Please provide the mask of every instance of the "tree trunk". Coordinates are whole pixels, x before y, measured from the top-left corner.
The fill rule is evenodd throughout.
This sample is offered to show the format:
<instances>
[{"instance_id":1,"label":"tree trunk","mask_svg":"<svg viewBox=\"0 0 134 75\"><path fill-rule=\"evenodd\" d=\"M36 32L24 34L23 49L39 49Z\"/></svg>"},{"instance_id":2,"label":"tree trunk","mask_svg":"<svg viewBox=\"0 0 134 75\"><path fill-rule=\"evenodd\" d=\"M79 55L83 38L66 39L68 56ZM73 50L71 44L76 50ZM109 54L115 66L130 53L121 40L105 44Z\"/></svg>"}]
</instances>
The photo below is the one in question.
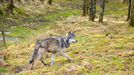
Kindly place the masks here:
<instances>
[{"instance_id":1,"label":"tree trunk","mask_svg":"<svg viewBox=\"0 0 134 75\"><path fill-rule=\"evenodd\" d=\"M48 4L51 5L52 5L52 0L48 0Z\"/></svg>"},{"instance_id":2,"label":"tree trunk","mask_svg":"<svg viewBox=\"0 0 134 75\"><path fill-rule=\"evenodd\" d=\"M12 4L14 3L13 0L9 0L9 7L7 9L7 13L12 13L13 15L13 8L16 7Z\"/></svg>"},{"instance_id":3,"label":"tree trunk","mask_svg":"<svg viewBox=\"0 0 134 75\"><path fill-rule=\"evenodd\" d=\"M86 16L88 15L88 0L83 0L83 14L81 15Z\"/></svg>"},{"instance_id":4,"label":"tree trunk","mask_svg":"<svg viewBox=\"0 0 134 75\"><path fill-rule=\"evenodd\" d=\"M133 26L134 26L134 0L131 0L131 10L130 15L131 13L130 20L130 25Z\"/></svg>"},{"instance_id":5,"label":"tree trunk","mask_svg":"<svg viewBox=\"0 0 134 75\"><path fill-rule=\"evenodd\" d=\"M103 22L103 18L105 6L105 0L101 0L100 7L100 11L99 18L99 22Z\"/></svg>"},{"instance_id":6,"label":"tree trunk","mask_svg":"<svg viewBox=\"0 0 134 75\"><path fill-rule=\"evenodd\" d=\"M85 9L86 5L84 4L86 4L86 0L83 0L83 14L81 15L86 16L86 10Z\"/></svg>"},{"instance_id":7,"label":"tree trunk","mask_svg":"<svg viewBox=\"0 0 134 75\"><path fill-rule=\"evenodd\" d=\"M128 13L127 22L130 18L130 14L131 10L131 0L129 0L129 2Z\"/></svg>"},{"instance_id":8,"label":"tree trunk","mask_svg":"<svg viewBox=\"0 0 134 75\"><path fill-rule=\"evenodd\" d=\"M2 17L1 30L3 39L3 43L6 48L6 42L4 30L4 24L3 26L4 22L4 18L6 17Z\"/></svg>"},{"instance_id":9,"label":"tree trunk","mask_svg":"<svg viewBox=\"0 0 134 75\"><path fill-rule=\"evenodd\" d=\"M90 0L89 5L89 20L94 21L96 12L96 0Z\"/></svg>"},{"instance_id":10,"label":"tree trunk","mask_svg":"<svg viewBox=\"0 0 134 75\"><path fill-rule=\"evenodd\" d=\"M4 30L4 26L2 26L2 32L1 30L3 38L3 43L6 48L6 42Z\"/></svg>"}]
</instances>

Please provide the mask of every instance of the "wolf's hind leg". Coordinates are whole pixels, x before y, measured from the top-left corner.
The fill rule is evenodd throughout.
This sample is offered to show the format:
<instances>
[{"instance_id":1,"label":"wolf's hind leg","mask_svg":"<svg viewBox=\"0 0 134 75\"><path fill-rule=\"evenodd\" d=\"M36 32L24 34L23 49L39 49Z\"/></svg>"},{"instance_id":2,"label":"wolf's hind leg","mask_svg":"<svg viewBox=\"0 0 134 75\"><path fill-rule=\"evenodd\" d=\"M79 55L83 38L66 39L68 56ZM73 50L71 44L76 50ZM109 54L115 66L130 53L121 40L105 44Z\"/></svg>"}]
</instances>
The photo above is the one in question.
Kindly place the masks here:
<instances>
[{"instance_id":1,"label":"wolf's hind leg","mask_svg":"<svg viewBox=\"0 0 134 75\"><path fill-rule=\"evenodd\" d=\"M29 65L31 65L30 68L32 70L33 70L34 62L33 62Z\"/></svg>"},{"instance_id":2,"label":"wolf's hind leg","mask_svg":"<svg viewBox=\"0 0 134 75\"><path fill-rule=\"evenodd\" d=\"M44 61L43 60L43 53L45 52L44 48L40 48L38 52L37 60L36 60L34 65L35 67L38 63L38 61L42 61L40 62L44 64L42 65L46 65Z\"/></svg>"},{"instance_id":3,"label":"wolf's hind leg","mask_svg":"<svg viewBox=\"0 0 134 75\"><path fill-rule=\"evenodd\" d=\"M39 53L38 60L39 60L44 64L42 65L46 66L46 64L43 60L43 53Z\"/></svg>"}]
</instances>

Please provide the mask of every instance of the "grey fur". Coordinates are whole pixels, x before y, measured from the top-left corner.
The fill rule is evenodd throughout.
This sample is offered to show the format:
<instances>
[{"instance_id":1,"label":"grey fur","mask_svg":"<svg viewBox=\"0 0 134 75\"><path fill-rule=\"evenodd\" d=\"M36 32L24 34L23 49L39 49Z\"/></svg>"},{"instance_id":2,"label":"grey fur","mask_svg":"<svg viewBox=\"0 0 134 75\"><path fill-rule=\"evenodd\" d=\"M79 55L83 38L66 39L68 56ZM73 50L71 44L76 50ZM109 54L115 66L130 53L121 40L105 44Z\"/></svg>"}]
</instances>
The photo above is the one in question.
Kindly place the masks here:
<instances>
[{"instance_id":1,"label":"grey fur","mask_svg":"<svg viewBox=\"0 0 134 75\"><path fill-rule=\"evenodd\" d=\"M75 39L75 34L73 32L69 32L68 35L69 36L63 37L58 36L60 37L52 37L44 39L41 40L36 43L35 49L30 59L29 63L32 64L31 69L33 69L34 61L36 58L41 61L44 65L46 65L44 61L43 60L43 54L46 52L51 52L52 54L51 61L51 65L55 64L54 63L55 54L58 52L59 54L65 57L70 61L72 61L72 57L71 59L68 54L65 53L66 48L68 48L69 47L71 43L75 43L78 41L76 40Z\"/></svg>"}]
</instances>

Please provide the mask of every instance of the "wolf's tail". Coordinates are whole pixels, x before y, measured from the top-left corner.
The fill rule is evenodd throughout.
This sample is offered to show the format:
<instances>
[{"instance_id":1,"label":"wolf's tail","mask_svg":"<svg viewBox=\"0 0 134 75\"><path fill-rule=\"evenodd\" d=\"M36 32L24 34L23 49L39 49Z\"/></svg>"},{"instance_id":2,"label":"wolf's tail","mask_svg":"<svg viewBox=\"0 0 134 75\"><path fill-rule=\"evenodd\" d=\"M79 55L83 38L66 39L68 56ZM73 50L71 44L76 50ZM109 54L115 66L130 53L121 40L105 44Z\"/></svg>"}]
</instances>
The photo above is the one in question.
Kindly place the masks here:
<instances>
[{"instance_id":1,"label":"wolf's tail","mask_svg":"<svg viewBox=\"0 0 134 75\"><path fill-rule=\"evenodd\" d=\"M40 44L38 42L35 47L34 52L33 52L29 62L31 64L33 61L34 63L34 60L37 55L38 51L40 47Z\"/></svg>"}]
</instances>

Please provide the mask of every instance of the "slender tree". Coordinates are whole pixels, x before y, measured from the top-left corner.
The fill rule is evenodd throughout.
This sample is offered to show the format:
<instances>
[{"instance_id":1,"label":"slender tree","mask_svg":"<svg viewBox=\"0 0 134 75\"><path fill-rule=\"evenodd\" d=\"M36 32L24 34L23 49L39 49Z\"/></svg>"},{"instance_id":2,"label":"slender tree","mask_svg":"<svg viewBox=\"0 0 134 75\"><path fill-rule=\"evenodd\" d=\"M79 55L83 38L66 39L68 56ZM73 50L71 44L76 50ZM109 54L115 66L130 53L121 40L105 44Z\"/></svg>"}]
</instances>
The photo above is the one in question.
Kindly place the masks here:
<instances>
[{"instance_id":1,"label":"slender tree","mask_svg":"<svg viewBox=\"0 0 134 75\"><path fill-rule=\"evenodd\" d=\"M23 1L19 0L18 1L22 3L22 2Z\"/></svg>"},{"instance_id":2,"label":"slender tree","mask_svg":"<svg viewBox=\"0 0 134 75\"><path fill-rule=\"evenodd\" d=\"M3 38L3 43L6 48L6 42L4 30L4 25L2 25L1 30Z\"/></svg>"},{"instance_id":3,"label":"slender tree","mask_svg":"<svg viewBox=\"0 0 134 75\"><path fill-rule=\"evenodd\" d=\"M96 0L90 0L89 5L89 20L94 21L96 12Z\"/></svg>"},{"instance_id":4,"label":"slender tree","mask_svg":"<svg viewBox=\"0 0 134 75\"><path fill-rule=\"evenodd\" d=\"M81 15L86 16L88 15L88 0L83 0L83 14Z\"/></svg>"},{"instance_id":5,"label":"slender tree","mask_svg":"<svg viewBox=\"0 0 134 75\"><path fill-rule=\"evenodd\" d=\"M131 10L131 0L129 0L128 12L127 22L130 18L130 14Z\"/></svg>"},{"instance_id":6,"label":"slender tree","mask_svg":"<svg viewBox=\"0 0 134 75\"><path fill-rule=\"evenodd\" d=\"M134 26L134 0L131 0L131 10L130 15L131 13L130 18L130 25L133 26Z\"/></svg>"},{"instance_id":7,"label":"slender tree","mask_svg":"<svg viewBox=\"0 0 134 75\"><path fill-rule=\"evenodd\" d=\"M9 1L9 5L7 9L7 13L12 13L13 15L13 8L15 7L13 3L14 3L14 0L7 0Z\"/></svg>"},{"instance_id":8,"label":"slender tree","mask_svg":"<svg viewBox=\"0 0 134 75\"><path fill-rule=\"evenodd\" d=\"M4 18L5 18L3 13L0 15L1 19L1 23L0 28L1 26L1 32L3 39L3 43L6 48L6 42L4 30Z\"/></svg>"},{"instance_id":9,"label":"slender tree","mask_svg":"<svg viewBox=\"0 0 134 75\"><path fill-rule=\"evenodd\" d=\"M100 5L100 9L99 18L99 22L103 22L103 18L105 6L105 0L101 0Z\"/></svg>"},{"instance_id":10,"label":"slender tree","mask_svg":"<svg viewBox=\"0 0 134 75\"><path fill-rule=\"evenodd\" d=\"M52 5L52 0L48 0L48 4L51 5Z\"/></svg>"}]
</instances>

